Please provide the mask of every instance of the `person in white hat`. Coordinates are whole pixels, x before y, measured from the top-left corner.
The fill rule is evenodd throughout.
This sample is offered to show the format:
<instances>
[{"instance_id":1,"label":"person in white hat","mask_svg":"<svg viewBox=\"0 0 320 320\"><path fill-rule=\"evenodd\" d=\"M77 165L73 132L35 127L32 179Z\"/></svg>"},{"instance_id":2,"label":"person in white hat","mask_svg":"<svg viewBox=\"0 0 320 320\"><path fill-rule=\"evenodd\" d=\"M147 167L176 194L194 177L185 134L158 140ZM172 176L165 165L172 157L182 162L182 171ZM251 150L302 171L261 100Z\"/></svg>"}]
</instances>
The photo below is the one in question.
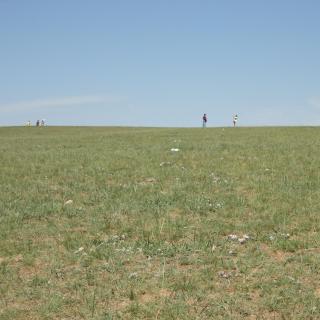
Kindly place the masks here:
<instances>
[{"instance_id":1,"label":"person in white hat","mask_svg":"<svg viewBox=\"0 0 320 320\"><path fill-rule=\"evenodd\" d=\"M238 115L237 114L233 116L233 125L235 128L238 120Z\"/></svg>"}]
</instances>

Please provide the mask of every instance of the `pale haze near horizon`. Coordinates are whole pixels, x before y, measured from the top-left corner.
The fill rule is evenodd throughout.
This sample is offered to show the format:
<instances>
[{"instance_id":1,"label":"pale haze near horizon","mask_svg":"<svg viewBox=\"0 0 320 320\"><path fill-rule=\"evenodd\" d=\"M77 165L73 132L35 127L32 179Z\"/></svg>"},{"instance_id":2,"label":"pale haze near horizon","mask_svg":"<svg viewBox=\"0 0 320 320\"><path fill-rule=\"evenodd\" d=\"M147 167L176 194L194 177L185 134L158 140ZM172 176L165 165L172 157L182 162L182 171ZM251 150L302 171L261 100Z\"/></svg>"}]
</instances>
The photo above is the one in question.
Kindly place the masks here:
<instances>
[{"instance_id":1,"label":"pale haze near horizon","mask_svg":"<svg viewBox=\"0 0 320 320\"><path fill-rule=\"evenodd\" d=\"M231 126L234 113L239 114L239 125L246 126L273 125L320 125L320 1L310 0L261 1L257 0L197 1L80 1L73 0L39 1L13 1L0 0L0 125L22 125L29 120L34 124L37 119L45 119L48 125L108 125L189 127L200 126L203 113L208 114L208 126Z\"/></svg>"}]
</instances>

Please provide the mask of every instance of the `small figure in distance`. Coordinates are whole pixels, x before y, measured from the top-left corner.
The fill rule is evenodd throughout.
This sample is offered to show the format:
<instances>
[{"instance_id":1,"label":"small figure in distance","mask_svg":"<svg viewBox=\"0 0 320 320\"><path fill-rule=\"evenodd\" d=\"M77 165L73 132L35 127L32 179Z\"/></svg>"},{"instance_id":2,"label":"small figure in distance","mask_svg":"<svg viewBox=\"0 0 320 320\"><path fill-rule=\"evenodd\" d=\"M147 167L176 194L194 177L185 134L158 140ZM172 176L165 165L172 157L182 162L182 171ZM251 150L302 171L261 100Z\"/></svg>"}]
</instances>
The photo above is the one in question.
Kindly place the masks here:
<instances>
[{"instance_id":1,"label":"small figure in distance","mask_svg":"<svg viewBox=\"0 0 320 320\"><path fill-rule=\"evenodd\" d=\"M206 128L207 119L207 115L205 114L204 114L202 119L203 121L203 128Z\"/></svg>"},{"instance_id":2,"label":"small figure in distance","mask_svg":"<svg viewBox=\"0 0 320 320\"><path fill-rule=\"evenodd\" d=\"M44 126L45 124L45 120L43 118L41 121L41 126Z\"/></svg>"},{"instance_id":3,"label":"small figure in distance","mask_svg":"<svg viewBox=\"0 0 320 320\"><path fill-rule=\"evenodd\" d=\"M40 121L38 119L36 122L36 126L39 127L40 123Z\"/></svg>"},{"instance_id":4,"label":"small figure in distance","mask_svg":"<svg viewBox=\"0 0 320 320\"><path fill-rule=\"evenodd\" d=\"M233 116L233 125L235 128L238 120L238 115L237 114Z\"/></svg>"},{"instance_id":5,"label":"small figure in distance","mask_svg":"<svg viewBox=\"0 0 320 320\"><path fill-rule=\"evenodd\" d=\"M29 120L26 125L26 126L30 127L31 125L31 124L30 120Z\"/></svg>"}]
</instances>

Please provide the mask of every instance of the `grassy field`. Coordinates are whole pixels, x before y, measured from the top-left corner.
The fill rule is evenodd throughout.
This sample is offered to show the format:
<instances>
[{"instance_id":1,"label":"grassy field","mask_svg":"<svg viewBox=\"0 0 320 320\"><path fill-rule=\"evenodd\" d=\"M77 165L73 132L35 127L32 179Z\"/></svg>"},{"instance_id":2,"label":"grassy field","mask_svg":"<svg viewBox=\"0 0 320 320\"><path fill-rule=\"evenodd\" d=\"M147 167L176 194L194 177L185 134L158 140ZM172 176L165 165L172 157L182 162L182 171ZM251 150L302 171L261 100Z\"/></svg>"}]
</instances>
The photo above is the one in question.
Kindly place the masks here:
<instances>
[{"instance_id":1,"label":"grassy field","mask_svg":"<svg viewBox=\"0 0 320 320\"><path fill-rule=\"evenodd\" d=\"M0 319L251 319L320 319L320 128L242 128L188 129L31 127L33 128L0 128ZM170 148L179 148L176 153Z\"/></svg>"}]
</instances>

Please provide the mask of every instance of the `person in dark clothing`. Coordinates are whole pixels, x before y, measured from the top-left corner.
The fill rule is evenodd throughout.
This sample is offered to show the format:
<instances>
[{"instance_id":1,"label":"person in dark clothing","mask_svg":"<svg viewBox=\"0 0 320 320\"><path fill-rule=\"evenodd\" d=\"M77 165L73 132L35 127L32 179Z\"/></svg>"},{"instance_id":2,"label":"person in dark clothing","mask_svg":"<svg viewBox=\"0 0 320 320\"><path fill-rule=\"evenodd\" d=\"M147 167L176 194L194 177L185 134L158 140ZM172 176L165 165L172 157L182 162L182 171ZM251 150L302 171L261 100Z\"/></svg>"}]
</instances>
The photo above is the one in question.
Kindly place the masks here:
<instances>
[{"instance_id":1,"label":"person in dark clothing","mask_svg":"<svg viewBox=\"0 0 320 320\"><path fill-rule=\"evenodd\" d=\"M207 127L206 126L207 120L207 116L208 115L204 114L202 120L203 118L203 128Z\"/></svg>"}]
</instances>

